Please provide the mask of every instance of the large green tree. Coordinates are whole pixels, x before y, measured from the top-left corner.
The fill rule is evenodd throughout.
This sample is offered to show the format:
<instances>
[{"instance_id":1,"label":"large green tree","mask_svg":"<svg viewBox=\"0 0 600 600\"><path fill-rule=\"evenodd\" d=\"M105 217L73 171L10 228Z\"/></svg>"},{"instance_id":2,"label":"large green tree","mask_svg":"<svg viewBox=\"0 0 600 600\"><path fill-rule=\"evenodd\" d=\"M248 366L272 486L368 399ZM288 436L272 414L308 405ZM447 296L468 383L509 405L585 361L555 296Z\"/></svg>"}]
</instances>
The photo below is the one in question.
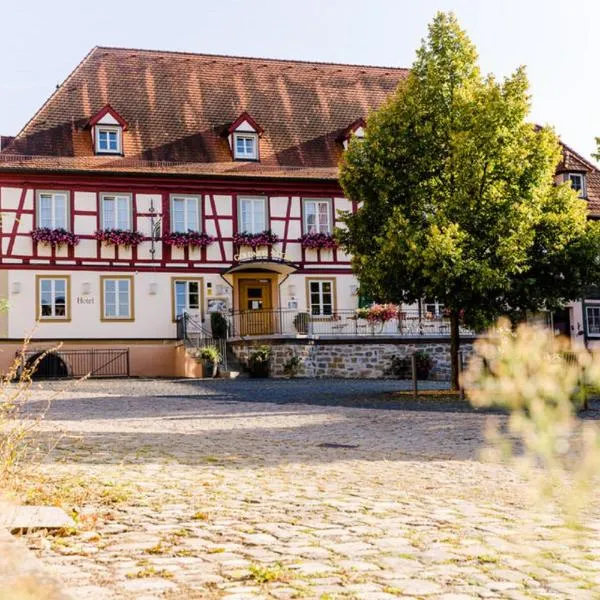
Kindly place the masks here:
<instances>
[{"instance_id":1,"label":"large green tree","mask_svg":"<svg viewBox=\"0 0 600 600\"><path fill-rule=\"evenodd\" d=\"M453 388L458 386L459 323L471 326L481 327L501 314L552 307L581 296L586 280L597 276L598 267L593 257L600 255L598 227L587 222L585 203L566 185L555 186L555 171L562 150L552 129L535 127L527 121L530 105L527 78L522 68L502 81L480 74L476 50L452 14L439 13L433 20L410 73L383 107L369 116L365 140L352 140L341 166L341 184L347 196L361 204L357 213L345 215L346 227L340 233L342 244L353 256L353 265L363 293L385 301L411 303L421 298L436 298L446 306L450 320Z\"/></svg>"}]
</instances>

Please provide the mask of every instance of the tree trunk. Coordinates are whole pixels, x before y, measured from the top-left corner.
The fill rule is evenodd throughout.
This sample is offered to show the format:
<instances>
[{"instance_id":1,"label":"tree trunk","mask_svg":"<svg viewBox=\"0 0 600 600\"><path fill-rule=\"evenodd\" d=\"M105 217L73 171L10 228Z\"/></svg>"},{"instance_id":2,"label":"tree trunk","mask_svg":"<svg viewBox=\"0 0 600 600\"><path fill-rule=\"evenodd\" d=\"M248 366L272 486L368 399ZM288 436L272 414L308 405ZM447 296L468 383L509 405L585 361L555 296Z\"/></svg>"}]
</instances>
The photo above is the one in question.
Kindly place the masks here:
<instances>
[{"instance_id":1,"label":"tree trunk","mask_svg":"<svg viewBox=\"0 0 600 600\"><path fill-rule=\"evenodd\" d=\"M453 309L450 314L450 335L451 333L450 346L451 374L451 390L459 390L459 354L460 344L459 321L459 312Z\"/></svg>"}]
</instances>

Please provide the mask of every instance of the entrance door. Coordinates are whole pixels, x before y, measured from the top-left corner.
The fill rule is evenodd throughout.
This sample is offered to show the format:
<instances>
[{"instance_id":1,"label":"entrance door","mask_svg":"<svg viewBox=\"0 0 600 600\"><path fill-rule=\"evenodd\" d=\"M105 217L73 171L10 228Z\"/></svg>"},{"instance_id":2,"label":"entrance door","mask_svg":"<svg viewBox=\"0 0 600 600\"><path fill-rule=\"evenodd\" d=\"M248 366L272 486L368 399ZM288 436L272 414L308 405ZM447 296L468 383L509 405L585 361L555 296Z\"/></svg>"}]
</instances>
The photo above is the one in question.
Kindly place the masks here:
<instances>
[{"instance_id":1,"label":"entrance door","mask_svg":"<svg viewBox=\"0 0 600 600\"><path fill-rule=\"evenodd\" d=\"M244 279L239 281L240 307L240 330L242 335L260 335L273 333L273 325L275 321L274 315L272 311L272 291L270 279Z\"/></svg>"}]
</instances>

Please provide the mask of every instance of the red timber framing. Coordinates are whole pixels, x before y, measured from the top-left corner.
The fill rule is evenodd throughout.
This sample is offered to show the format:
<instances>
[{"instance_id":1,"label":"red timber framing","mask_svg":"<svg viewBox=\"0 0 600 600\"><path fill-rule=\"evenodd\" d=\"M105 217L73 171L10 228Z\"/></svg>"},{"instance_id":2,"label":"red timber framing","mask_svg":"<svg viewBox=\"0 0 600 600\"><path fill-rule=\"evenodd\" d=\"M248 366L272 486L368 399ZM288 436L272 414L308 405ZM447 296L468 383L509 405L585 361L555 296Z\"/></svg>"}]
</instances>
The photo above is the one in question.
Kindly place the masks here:
<instances>
[{"instance_id":1,"label":"red timber framing","mask_svg":"<svg viewBox=\"0 0 600 600\"><path fill-rule=\"evenodd\" d=\"M286 199L285 216L268 216L268 222L284 221L284 234L281 241L282 251L286 252L289 242L298 242L298 237L289 238L290 222L299 221L302 228L302 215L292 217L292 198L330 198L335 212L335 197L342 197L342 192L337 182L320 180L311 181L288 179L268 180L260 178L199 178L150 175L139 176L115 175L101 177L96 175L0 172L0 187L22 188L16 209L3 207L0 193L0 206L2 213L16 215L10 232L2 229L0 249L4 247L4 240L8 239L6 251L0 254L0 268L11 270L27 269L47 270L154 271L158 269L168 271L221 273L226 266L232 264L232 257L227 257L225 244L233 241L232 236L222 237L223 223L231 221L229 229L235 234L238 230L238 195L264 195L268 198L278 197ZM21 237L30 239L30 231L19 231L19 224L24 214L30 214L35 228L36 194L38 190L61 190L69 193L69 221L72 228L78 216L96 216L96 230L101 228L101 214L100 205L102 193L129 193L132 199L133 229L141 230L140 219L149 218L149 212L139 212L136 203L136 194L155 195L161 199L156 207L163 218L161 230L163 234L170 230L170 195L175 193L201 196L201 215L203 230L207 232L207 223L213 221L220 258L208 259L206 247L201 250L200 258L191 259L186 247L183 259L173 257L171 247L163 243L161 259L139 258L136 247L132 249L130 258L125 258L116 250L113 258L102 257L102 247L93 234L84 234L74 231L83 240L96 240L96 257L75 257L75 250L70 246L66 256L57 256L54 248L49 255L40 253L37 244L33 243L32 254L14 253L16 238ZM350 274L350 262L338 261L336 251L331 262L320 262L320 252L316 260L306 261L306 254L303 249L299 273L324 274ZM76 191L96 194L96 210L75 210L75 195ZM217 195L226 195L232 198L231 214L217 213ZM28 191L33 195L33 209L24 209Z\"/></svg>"}]
</instances>

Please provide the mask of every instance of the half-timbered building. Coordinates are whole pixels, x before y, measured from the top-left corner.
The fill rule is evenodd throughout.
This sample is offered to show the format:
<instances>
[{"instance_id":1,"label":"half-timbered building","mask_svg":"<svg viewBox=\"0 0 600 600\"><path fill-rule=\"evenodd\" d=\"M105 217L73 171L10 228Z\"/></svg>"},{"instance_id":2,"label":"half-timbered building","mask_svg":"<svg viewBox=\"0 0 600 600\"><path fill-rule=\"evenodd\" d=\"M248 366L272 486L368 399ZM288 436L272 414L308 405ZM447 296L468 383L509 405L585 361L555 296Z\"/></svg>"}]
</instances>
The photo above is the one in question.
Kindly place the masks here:
<instances>
[{"instance_id":1,"label":"half-timbered building","mask_svg":"<svg viewBox=\"0 0 600 600\"><path fill-rule=\"evenodd\" d=\"M331 239L343 211L357 211L357 205L344 197L338 182L338 164L351 138L364 136L367 115L383 103L406 73L404 69L96 47L89 53L15 137L2 137L0 156L0 297L7 297L11 309L0 315L5 365L26 336L45 347L59 341L74 349L129 348L132 374L171 375L180 373L176 358L177 325L182 314L206 328L208 313L218 310L229 314L231 336L338 335L374 333L356 317L358 283L352 273L349 258ZM600 210L600 178L595 167L568 149L557 179L569 178L596 211ZM444 335L440 306L433 299L418 307L418 321L397 323L387 333ZM600 334L600 305L569 316L568 329L581 327Z\"/></svg>"}]
</instances>

